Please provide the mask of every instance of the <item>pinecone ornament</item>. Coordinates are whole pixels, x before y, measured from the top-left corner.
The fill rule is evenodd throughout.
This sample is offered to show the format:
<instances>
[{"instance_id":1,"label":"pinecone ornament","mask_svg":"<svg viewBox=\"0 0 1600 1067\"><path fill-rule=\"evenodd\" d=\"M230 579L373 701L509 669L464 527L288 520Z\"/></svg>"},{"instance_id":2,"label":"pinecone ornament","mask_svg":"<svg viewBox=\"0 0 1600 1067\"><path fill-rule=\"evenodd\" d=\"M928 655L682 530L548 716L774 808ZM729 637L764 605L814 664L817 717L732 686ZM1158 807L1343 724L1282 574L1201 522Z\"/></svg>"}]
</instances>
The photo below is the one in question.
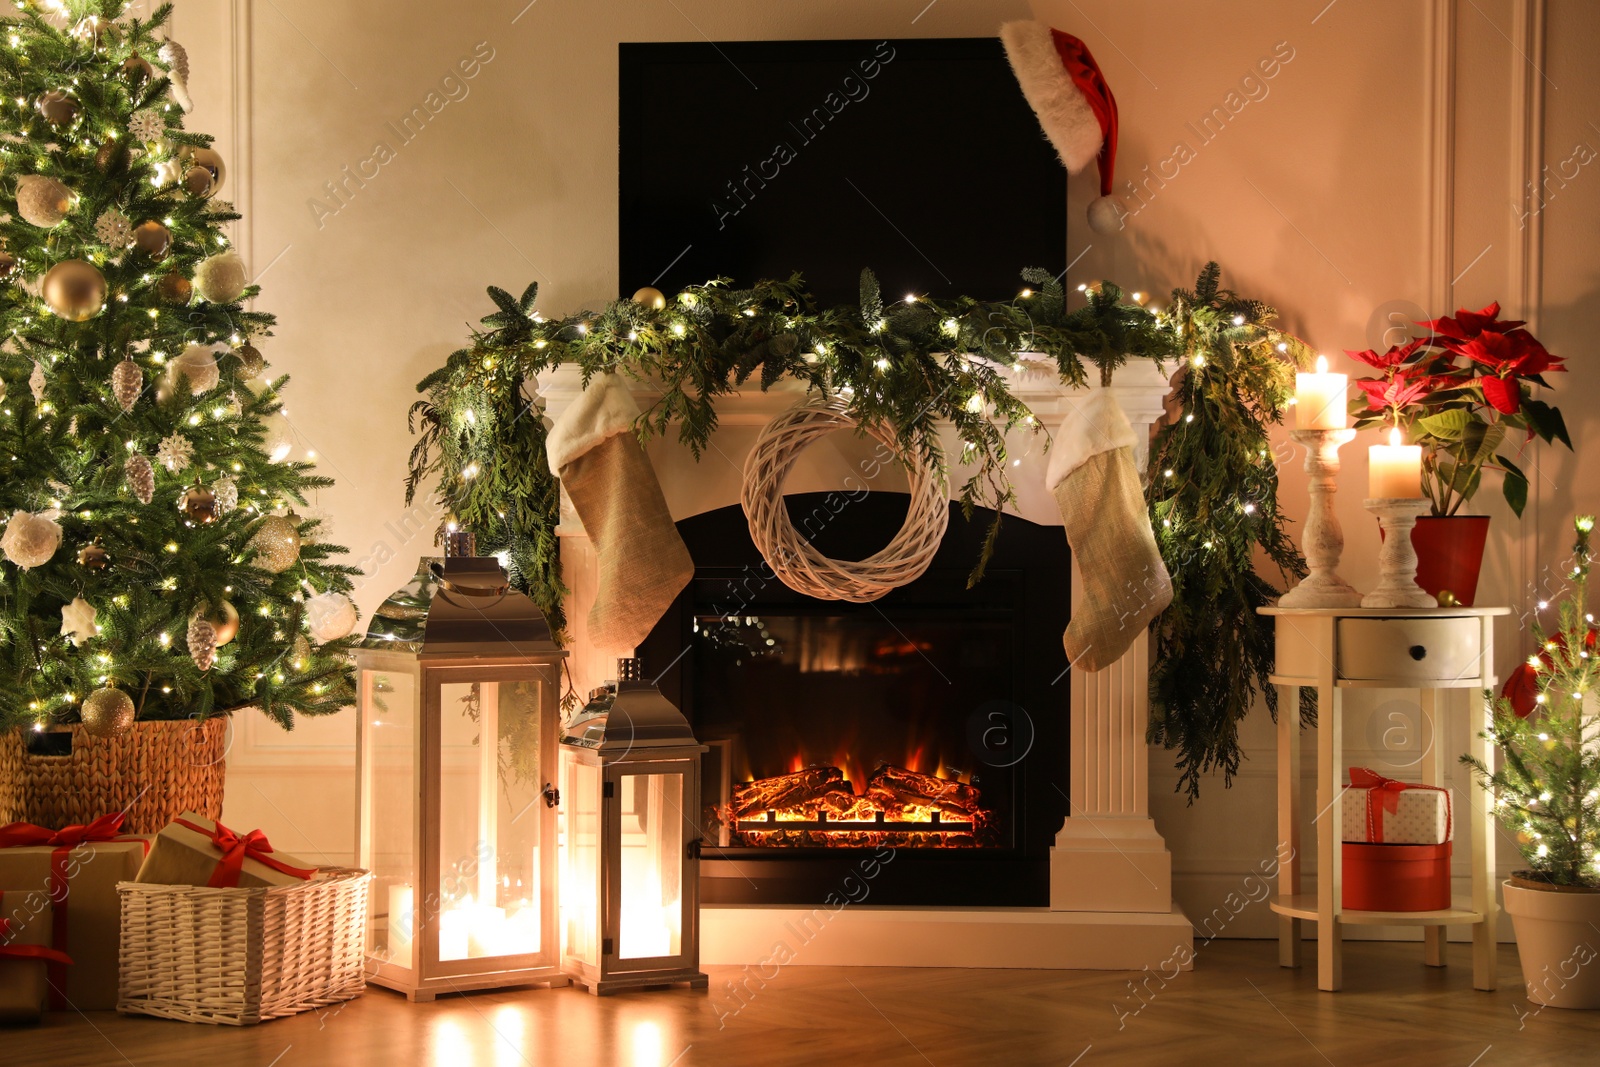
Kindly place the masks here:
<instances>
[{"instance_id":1,"label":"pinecone ornament","mask_svg":"<svg viewBox=\"0 0 1600 1067\"><path fill-rule=\"evenodd\" d=\"M29 385L36 403L43 401L46 382L46 378L41 364L36 361L29 378Z\"/></svg>"},{"instance_id":2,"label":"pinecone ornament","mask_svg":"<svg viewBox=\"0 0 1600 1067\"><path fill-rule=\"evenodd\" d=\"M189 74L189 61L186 50L176 41L168 39L162 45L158 53L159 60L169 68L172 97L186 113L192 110L193 103L187 88L187 81Z\"/></svg>"},{"instance_id":3,"label":"pinecone ornament","mask_svg":"<svg viewBox=\"0 0 1600 1067\"><path fill-rule=\"evenodd\" d=\"M212 623L198 613L190 619L187 634L187 646L192 659L198 668L203 671L209 670L214 664L216 657L216 630Z\"/></svg>"},{"instance_id":4,"label":"pinecone ornament","mask_svg":"<svg viewBox=\"0 0 1600 1067\"><path fill-rule=\"evenodd\" d=\"M125 475L134 494L141 504L149 504L153 499L155 483L154 469L147 457L136 453L128 458L125 464Z\"/></svg>"},{"instance_id":5,"label":"pinecone ornament","mask_svg":"<svg viewBox=\"0 0 1600 1067\"><path fill-rule=\"evenodd\" d=\"M112 208L102 213L97 219L94 227L96 236L102 243L113 249L121 250L127 247L131 240L133 228L130 220L119 210Z\"/></svg>"},{"instance_id":6,"label":"pinecone ornament","mask_svg":"<svg viewBox=\"0 0 1600 1067\"><path fill-rule=\"evenodd\" d=\"M223 477L214 484L213 489L217 514L222 515L235 510L238 504L239 491L236 483L231 477Z\"/></svg>"},{"instance_id":7,"label":"pinecone ornament","mask_svg":"<svg viewBox=\"0 0 1600 1067\"><path fill-rule=\"evenodd\" d=\"M143 379L141 370L135 362L126 358L114 368L111 379L111 384L113 395L124 412L130 412L143 390Z\"/></svg>"}]
</instances>

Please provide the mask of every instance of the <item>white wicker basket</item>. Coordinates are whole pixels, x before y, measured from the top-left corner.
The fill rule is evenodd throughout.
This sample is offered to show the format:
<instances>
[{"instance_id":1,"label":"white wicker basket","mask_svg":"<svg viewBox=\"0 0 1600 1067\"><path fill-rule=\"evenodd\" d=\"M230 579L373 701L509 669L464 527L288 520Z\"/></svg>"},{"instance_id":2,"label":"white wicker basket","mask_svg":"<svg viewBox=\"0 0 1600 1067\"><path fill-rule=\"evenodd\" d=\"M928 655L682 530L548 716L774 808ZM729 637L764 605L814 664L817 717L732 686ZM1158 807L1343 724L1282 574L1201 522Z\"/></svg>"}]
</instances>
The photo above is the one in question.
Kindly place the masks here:
<instances>
[{"instance_id":1,"label":"white wicker basket","mask_svg":"<svg viewBox=\"0 0 1600 1067\"><path fill-rule=\"evenodd\" d=\"M318 879L284 887L224 889L120 882L122 919L118 1011L191 1022L250 1025L352 999L365 990L365 940L370 874L361 870L322 868Z\"/></svg>"}]
</instances>

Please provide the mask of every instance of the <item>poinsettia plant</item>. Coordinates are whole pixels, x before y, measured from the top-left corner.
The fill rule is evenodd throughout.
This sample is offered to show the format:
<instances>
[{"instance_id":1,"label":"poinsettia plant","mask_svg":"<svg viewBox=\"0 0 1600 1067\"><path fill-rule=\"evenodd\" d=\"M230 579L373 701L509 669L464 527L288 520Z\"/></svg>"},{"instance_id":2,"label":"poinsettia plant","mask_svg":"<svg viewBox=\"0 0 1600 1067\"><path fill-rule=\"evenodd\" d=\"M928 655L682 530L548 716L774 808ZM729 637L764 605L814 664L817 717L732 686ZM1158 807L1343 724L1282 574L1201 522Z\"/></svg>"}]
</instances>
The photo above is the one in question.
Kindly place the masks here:
<instances>
[{"instance_id":1,"label":"poinsettia plant","mask_svg":"<svg viewBox=\"0 0 1600 1067\"><path fill-rule=\"evenodd\" d=\"M1533 395L1533 386L1548 386L1543 374L1565 370L1564 359L1549 352L1518 320L1500 320L1498 302L1475 312L1459 309L1455 316L1418 322L1430 332L1380 353L1370 350L1346 353L1380 372L1356 382L1364 394L1351 402L1356 427L1395 426L1423 448L1423 485L1436 516L1453 515L1477 493L1485 469L1500 472L1504 497L1519 517L1528 497L1528 477L1509 454L1537 437L1548 443L1557 440L1572 448L1561 411Z\"/></svg>"}]
</instances>

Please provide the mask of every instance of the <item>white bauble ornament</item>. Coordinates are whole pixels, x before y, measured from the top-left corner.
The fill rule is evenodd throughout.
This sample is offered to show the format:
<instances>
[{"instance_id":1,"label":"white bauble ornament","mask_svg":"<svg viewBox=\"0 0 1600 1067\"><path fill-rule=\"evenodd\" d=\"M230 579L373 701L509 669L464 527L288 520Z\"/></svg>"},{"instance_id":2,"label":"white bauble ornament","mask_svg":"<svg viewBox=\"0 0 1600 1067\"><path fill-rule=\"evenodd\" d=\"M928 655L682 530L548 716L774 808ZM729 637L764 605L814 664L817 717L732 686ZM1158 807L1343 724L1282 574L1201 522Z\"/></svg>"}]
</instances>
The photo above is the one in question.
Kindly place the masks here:
<instances>
[{"instance_id":1,"label":"white bauble ornament","mask_svg":"<svg viewBox=\"0 0 1600 1067\"><path fill-rule=\"evenodd\" d=\"M0 538L0 549L8 560L25 570L42 565L50 560L59 546L62 538L62 530L58 524L44 515L16 510L6 525L5 532Z\"/></svg>"},{"instance_id":2,"label":"white bauble ornament","mask_svg":"<svg viewBox=\"0 0 1600 1067\"><path fill-rule=\"evenodd\" d=\"M265 433L262 446L270 461L274 463L281 462L288 458L294 443L293 429L287 417L280 410L261 419Z\"/></svg>"},{"instance_id":3,"label":"white bauble ornament","mask_svg":"<svg viewBox=\"0 0 1600 1067\"><path fill-rule=\"evenodd\" d=\"M187 87L189 72L189 61L186 50L178 42L168 39L163 43L158 52L159 60L169 68L170 90L172 97L186 113L192 110L193 102Z\"/></svg>"},{"instance_id":4,"label":"white bauble ornament","mask_svg":"<svg viewBox=\"0 0 1600 1067\"><path fill-rule=\"evenodd\" d=\"M188 381L192 395L198 396L216 387L221 379L215 354L211 348L201 345L191 345L170 364L168 373L174 386L180 372Z\"/></svg>"},{"instance_id":5,"label":"white bauble ornament","mask_svg":"<svg viewBox=\"0 0 1600 1067\"><path fill-rule=\"evenodd\" d=\"M42 228L51 228L62 222L71 209L73 198L71 191L61 182L53 178L37 175L22 175L17 182L17 198L18 212L25 221Z\"/></svg>"},{"instance_id":6,"label":"white bauble ornament","mask_svg":"<svg viewBox=\"0 0 1600 1067\"><path fill-rule=\"evenodd\" d=\"M1124 228L1123 220L1129 213L1128 209L1118 197L1108 195L1092 200L1088 206L1087 215L1090 229L1097 233L1104 234L1116 233Z\"/></svg>"},{"instance_id":7,"label":"white bauble ornament","mask_svg":"<svg viewBox=\"0 0 1600 1067\"><path fill-rule=\"evenodd\" d=\"M330 591L311 597L305 601L307 627L314 641L321 644L347 636L354 628L358 619L357 609L351 600L341 593Z\"/></svg>"},{"instance_id":8,"label":"white bauble ornament","mask_svg":"<svg viewBox=\"0 0 1600 1067\"><path fill-rule=\"evenodd\" d=\"M198 264L193 277L194 285L204 299L210 302L220 304L232 303L240 297L248 286L247 271L243 260L236 252L228 251L209 257Z\"/></svg>"},{"instance_id":9,"label":"white bauble ornament","mask_svg":"<svg viewBox=\"0 0 1600 1067\"><path fill-rule=\"evenodd\" d=\"M184 172L183 164L178 160L169 158L155 163L153 167L152 183L159 188L178 182L181 178Z\"/></svg>"},{"instance_id":10,"label":"white bauble ornament","mask_svg":"<svg viewBox=\"0 0 1600 1067\"><path fill-rule=\"evenodd\" d=\"M61 634L69 639L75 647L80 647L99 632L95 622L98 611L80 596L61 608L63 618Z\"/></svg>"}]
</instances>

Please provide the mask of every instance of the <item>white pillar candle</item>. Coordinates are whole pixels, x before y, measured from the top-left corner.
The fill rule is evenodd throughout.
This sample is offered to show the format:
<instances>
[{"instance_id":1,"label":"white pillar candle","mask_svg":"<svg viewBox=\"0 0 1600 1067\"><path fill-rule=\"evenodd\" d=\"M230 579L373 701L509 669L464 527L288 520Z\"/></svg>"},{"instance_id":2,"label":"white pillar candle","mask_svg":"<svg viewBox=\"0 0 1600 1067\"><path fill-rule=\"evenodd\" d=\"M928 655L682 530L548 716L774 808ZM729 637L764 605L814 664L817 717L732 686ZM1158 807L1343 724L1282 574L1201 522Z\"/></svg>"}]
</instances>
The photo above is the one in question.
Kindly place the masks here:
<instances>
[{"instance_id":1,"label":"white pillar candle","mask_svg":"<svg viewBox=\"0 0 1600 1067\"><path fill-rule=\"evenodd\" d=\"M464 902L444 910L438 917L439 959L443 961L469 959L469 929L470 913L474 903L470 897Z\"/></svg>"},{"instance_id":2,"label":"white pillar candle","mask_svg":"<svg viewBox=\"0 0 1600 1067\"><path fill-rule=\"evenodd\" d=\"M1391 431L1390 444L1369 446L1369 497L1381 499L1418 498L1422 497L1421 480L1421 445L1403 445L1400 430L1396 428Z\"/></svg>"},{"instance_id":3,"label":"white pillar candle","mask_svg":"<svg viewBox=\"0 0 1600 1067\"><path fill-rule=\"evenodd\" d=\"M413 967L412 946L414 935L414 888L409 884L396 884L389 888L388 935L388 946L390 962L403 967Z\"/></svg>"},{"instance_id":4,"label":"white pillar candle","mask_svg":"<svg viewBox=\"0 0 1600 1067\"><path fill-rule=\"evenodd\" d=\"M1346 395L1348 378L1345 374L1329 373L1326 357L1318 355L1315 372L1301 372L1296 374L1296 427L1300 429L1345 429L1348 423Z\"/></svg>"}]
</instances>

